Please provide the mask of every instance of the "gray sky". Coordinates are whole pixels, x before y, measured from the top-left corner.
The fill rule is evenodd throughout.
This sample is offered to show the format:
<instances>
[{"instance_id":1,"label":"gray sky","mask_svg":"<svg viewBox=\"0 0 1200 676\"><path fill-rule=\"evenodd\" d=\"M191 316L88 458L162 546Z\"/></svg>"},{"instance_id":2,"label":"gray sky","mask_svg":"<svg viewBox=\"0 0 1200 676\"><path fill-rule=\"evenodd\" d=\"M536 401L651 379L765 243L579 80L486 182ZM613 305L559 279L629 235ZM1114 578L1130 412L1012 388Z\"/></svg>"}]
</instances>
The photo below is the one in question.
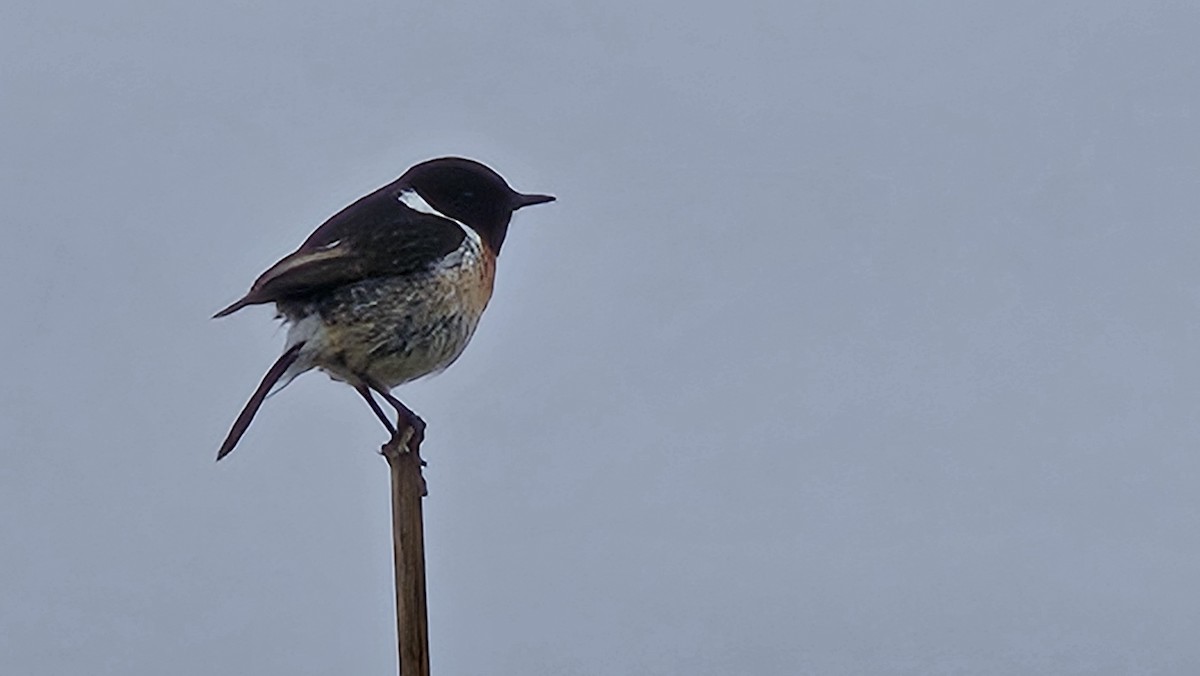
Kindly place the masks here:
<instances>
[{"instance_id":1,"label":"gray sky","mask_svg":"<svg viewBox=\"0 0 1200 676\"><path fill-rule=\"evenodd\" d=\"M310 373L269 402L233 457L215 466L212 456L232 419L283 343L266 307L208 320L333 212L424 158L459 153L491 163L520 190L558 194L558 203L519 213L504 250L494 299L469 350L447 374L396 391L429 422L426 518L433 667L437 674L1175 674L1199 672L1200 425L1198 421L1200 250L1199 9L1186 2L939 2L613 3L47 2L9 0L0 7L0 200L6 215L0 270L5 378L0 423L0 670L13 675L387 674L395 667L386 463L374 453L386 434L350 389Z\"/></svg>"}]
</instances>

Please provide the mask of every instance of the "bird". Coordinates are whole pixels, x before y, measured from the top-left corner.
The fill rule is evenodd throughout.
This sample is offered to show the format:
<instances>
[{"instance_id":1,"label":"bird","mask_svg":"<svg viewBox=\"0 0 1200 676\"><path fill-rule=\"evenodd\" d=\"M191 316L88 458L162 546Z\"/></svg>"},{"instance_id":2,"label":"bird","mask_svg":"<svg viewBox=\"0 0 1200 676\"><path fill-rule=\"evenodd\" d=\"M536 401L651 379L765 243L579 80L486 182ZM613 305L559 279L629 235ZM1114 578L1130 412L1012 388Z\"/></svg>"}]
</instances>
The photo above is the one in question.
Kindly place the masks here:
<instances>
[{"instance_id":1,"label":"bird","mask_svg":"<svg viewBox=\"0 0 1200 676\"><path fill-rule=\"evenodd\" d=\"M315 368L354 388L395 439L410 429L406 450L418 454L426 423L390 392L394 387L447 369L465 350L492 295L497 260L515 210L556 200L553 195L517 193L496 171L477 161L461 157L440 157L415 164L394 181L357 200L325 221L295 250L262 273L243 297L216 313L213 318L226 317L248 306L273 303L288 328L283 354L272 365L236 419L217 453L218 462L234 449L268 395L286 386L297 376ZM397 412L394 426L374 397L376 393Z\"/></svg>"}]
</instances>

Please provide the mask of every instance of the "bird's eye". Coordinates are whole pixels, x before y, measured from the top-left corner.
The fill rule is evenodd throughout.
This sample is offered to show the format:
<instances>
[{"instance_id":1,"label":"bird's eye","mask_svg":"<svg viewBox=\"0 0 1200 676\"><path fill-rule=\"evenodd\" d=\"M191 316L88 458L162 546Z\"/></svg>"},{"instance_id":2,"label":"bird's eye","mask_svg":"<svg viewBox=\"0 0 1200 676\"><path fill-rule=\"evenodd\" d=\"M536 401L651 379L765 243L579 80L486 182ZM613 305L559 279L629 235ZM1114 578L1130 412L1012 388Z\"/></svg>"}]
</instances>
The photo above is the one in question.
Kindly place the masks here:
<instances>
[{"instance_id":1,"label":"bird's eye","mask_svg":"<svg viewBox=\"0 0 1200 676\"><path fill-rule=\"evenodd\" d=\"M464 191L460 193L460 199L465 200L472 200L475 196L475 191Z\"/></svg>"}]
</instances>

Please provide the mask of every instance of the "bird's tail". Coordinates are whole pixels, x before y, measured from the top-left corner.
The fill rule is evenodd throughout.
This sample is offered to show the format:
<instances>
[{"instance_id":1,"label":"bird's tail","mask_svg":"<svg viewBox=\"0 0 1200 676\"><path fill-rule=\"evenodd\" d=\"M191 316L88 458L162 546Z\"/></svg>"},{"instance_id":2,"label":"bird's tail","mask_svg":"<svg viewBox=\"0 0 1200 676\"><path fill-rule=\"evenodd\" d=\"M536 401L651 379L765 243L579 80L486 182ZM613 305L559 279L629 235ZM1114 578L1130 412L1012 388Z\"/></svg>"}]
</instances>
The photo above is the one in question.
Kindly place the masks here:
<instances>
[{"instance_id":1,"label":"bird's tail","mask_svg":"<svg viewBox=\"0 0 1200 676\"><path fill-rule=\"evenodd\" d=\"M224 317L229 315L251 304L244 296L243 298L230 305L213 315L213 319Z\"/></svg>"},{"instance_id":2,"label":"bird's tail","mask_svg":"<svg viewBox=\"0 0 1200 676\"><path fill-rule=\"evenodd\" d=\"M249 426L256 413L268 395L274 387L296 364L305 342L298 342L289 347L270 368L253 394L237 418L217 454L218 461L232 451ZM289 374L293 378L300 372L308 369L303 368ZM286 385L290 378L282 384Z\"/></svg>"}]
</instances>

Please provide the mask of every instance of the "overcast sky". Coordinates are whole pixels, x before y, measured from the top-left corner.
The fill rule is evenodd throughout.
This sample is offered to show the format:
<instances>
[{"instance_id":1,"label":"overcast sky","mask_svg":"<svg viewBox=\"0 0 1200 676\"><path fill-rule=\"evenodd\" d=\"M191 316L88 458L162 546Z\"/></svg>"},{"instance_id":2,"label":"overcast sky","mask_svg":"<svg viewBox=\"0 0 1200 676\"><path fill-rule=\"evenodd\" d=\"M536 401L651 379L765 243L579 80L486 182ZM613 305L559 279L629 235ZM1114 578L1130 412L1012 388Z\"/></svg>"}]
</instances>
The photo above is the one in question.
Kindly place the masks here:
<instances>
[{"instance_id":1,"label":"overcast sky","mask_svg":"<svg viewBox=\"0 0 1200 676\"><path fill-rule=\"evenodd\" d=\"M1192 2L492 2L5 2L0 7L0 310L5 367L0 420L0 672L16 676L393 674L395 649L385 432L351 389L312 372L269 401L233 456L214 465L218 442L284 341L268 307L209 320L334 211L428 157L458 153L490 163L519 190L557 194L559 202L518 213L500 260L495 296L467 353L444 375L396 390L428 422L426 523L433 673L447 675L1200 674L1200 354L1200 72L1200 9Z\"/></svg>"}]
</instances>

